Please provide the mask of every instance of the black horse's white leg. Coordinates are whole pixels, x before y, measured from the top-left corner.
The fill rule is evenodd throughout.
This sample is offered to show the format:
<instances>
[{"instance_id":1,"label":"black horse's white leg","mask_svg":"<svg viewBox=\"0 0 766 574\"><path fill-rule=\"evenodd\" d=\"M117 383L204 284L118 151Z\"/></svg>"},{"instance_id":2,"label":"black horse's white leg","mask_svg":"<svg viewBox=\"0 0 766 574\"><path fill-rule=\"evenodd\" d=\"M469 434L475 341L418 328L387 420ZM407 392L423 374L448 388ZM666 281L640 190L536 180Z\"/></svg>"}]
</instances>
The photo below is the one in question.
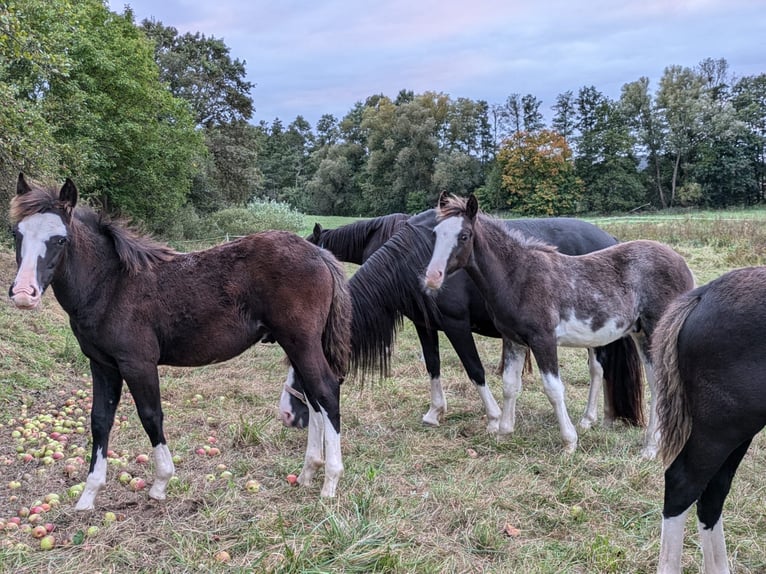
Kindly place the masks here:
<instances>
[{"instance_id":1,"label":"black horse's white leg","mask_svg":"<svg viewBox=\"0 0 766 574\"><path fill-rule=\"evenodd\" d=\"M438 332L416 324L416 331L420 342L426 369L430 378L430 406L428 412L422 417L422 421L425 425L432 426L439 426L440 421L445 414L447 409L447 405L445 396L440 377L440 364Z\"/></svg>"},{"instance_id":2,"label":"black horse's white leg","mask_svg":"<svg viewBox=\"0 0 766 574\"><path fill-rule=\"evenodd\" d=\"M132 367L126 366L121 369L133 397L141 423L150 440L154 452L155 468L155 477L148 496L156 500L165 500L167 484L174 474L175 470L171 454L167 446L163 428L163 414L160 395L159 378L155 364Z\"/></svg>"},{"instance_id":3,"label":"black horse's white leg","mask_svg":"<svg viewBox=\"0 0 766 574\"><path fill-rule=\"evenodd\" d=\"M303 467L298 477L298 483L303 486L307 487L311 486L316 471L324 465L323 449L325 424L323 414L315 410L314 406L309 406L308 438Z\"/></svg>"},{"instance_id":4,"label":"black horse's white leg","mask_svg":"<svg viewBox=\"0 0 766 574\"><path fill-rule=\"evenodd\" d=\"M445 327L445 332L469 377L474 384L482 401L487 418L487 432L494 435L498 432L501 413L500 408L486 383L485 371L478 353L469 325L465 324L463 328Z\"/></svg>"},{"instance_id":5,"label":"black horse's white leg","mask_svg":"<svg viewBox=\"0 0 766 574\"><path fill-rule=\"evenodd\" d=\"M93 381L93 401L91 413L92 451L89 471L84 489L75 507L76 510L93 510L96 496L101 488L106 484L108 440L121 394L122 388L122 377L116 369L91 360L91 370Z\"/></svg>"},{"instance_id":6,"label":"black horse's white leg","mask_svg":"<svg viewBox=\"0 0 766 574\"><path fill-rule=\"evenodd\" d=\"M515 412L517 399L522 387L522 374L526 358L527 348L514 343L508 339L503 338L503 370L502 374L503 386L503 405L499 428L499 435L511 434L515 428Z\"/></svg>"}]
</instances>

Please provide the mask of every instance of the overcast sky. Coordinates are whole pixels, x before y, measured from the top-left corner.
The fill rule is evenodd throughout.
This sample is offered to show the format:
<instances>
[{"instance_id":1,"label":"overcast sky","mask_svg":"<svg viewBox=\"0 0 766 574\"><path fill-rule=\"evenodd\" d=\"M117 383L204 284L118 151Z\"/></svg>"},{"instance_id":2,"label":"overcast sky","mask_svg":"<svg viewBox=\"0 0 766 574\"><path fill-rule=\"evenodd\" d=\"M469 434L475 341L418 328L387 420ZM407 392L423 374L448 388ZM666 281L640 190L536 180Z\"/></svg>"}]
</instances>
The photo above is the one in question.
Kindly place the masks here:
<instances>
[{"instance_id":1,"label":"overcast sky","mask_svg":"<svg viewBox=\"0 0 766 574\"><path fill-rule=\"evenodd\" d=\"M255 85L251 93L255 105L254 123L280 118L287 125L300 114L314 126L321 115L329 112L340 119L359 101L379 92L394 99L401 88L420 93L430 90L500 105L511 93L532 94L542 101L541 111L548 117L557 94L591 85L611 98L618 98L622 85L646 75L653 90L666 67L672 65L695 66L704 58L725 58L736 77L766 73L766 0L647 0L624 2L617 0L386 0L375 2L364 0L109 0L110 9L121 14L126 4L132 7L137 24L147 17L184 32L196 32L224 40L232 58L246 61L247 79Z\"/></svg>"}]
</instances>

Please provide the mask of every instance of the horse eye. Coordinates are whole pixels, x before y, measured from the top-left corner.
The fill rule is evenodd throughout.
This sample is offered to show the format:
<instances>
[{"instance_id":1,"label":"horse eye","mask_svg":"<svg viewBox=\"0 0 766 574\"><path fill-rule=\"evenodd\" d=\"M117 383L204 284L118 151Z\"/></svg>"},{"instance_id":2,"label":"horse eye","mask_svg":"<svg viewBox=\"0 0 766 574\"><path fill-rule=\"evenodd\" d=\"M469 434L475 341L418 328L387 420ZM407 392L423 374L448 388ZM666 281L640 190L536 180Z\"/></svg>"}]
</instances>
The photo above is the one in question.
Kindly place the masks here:
<instances>
[{"instance_id":1,"label":"horse eye","mask_svg":"<svg viewBox=\"0 0 766 574\"><path fill-rule=\"evenodd\" d=\"M67 238L63 237L58 239L57 244L61 246L65 245L67 242Z\"/></svg>"}]
</instances>

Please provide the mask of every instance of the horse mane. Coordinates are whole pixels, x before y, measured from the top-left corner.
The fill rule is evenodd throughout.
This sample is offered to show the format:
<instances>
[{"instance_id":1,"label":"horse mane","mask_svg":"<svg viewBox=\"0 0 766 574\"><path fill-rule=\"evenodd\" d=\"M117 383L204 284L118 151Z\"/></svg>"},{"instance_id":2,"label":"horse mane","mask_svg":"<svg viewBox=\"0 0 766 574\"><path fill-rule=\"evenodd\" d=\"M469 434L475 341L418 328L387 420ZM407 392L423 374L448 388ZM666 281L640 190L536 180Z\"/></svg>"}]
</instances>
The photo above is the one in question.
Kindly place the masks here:
<instances>
[{"instance_id":1,"label":"horse mane","mask_svg":"<svg viewBox=\"0 0 766 574\"><path fill-rule=\"evenodd\" d=\"M59 191L53 187L43 187L35 186L26 193L14 196L11 200L9 215L12 225L31 215L53 211L63 211L72 215L71 233L77 239L85 234L84 227L111 239L122 268L132 276L143 270L150 269L159 261L168 261L179 253L168 246L139 231L124 219L113 219L102 213L98 213L89 207L77 207L72 211L69 204L59 200Z\"/></svg>"},{"instance_id":2,"label":"horse mane","mask_svg":"<svg viewBox=\"0 0 766 574\"><path fill-rule=\"evenodd\" d=\"M559 251L557 247L541 240L527 235L516 229L510 229L505 225L501 219L494 217L480 210L477 214L477 220L484 224L490 224L487 226L495 231L511 238L515 242L525 248L548 252L554 252ZM437 221L452 217L461 217L466 216L467 206L467 198L461 197L454 195L450 195L444 199L436 209Z\"/></svg>"},{"instance_id":3,"label":"horse mane","mask_svg":"<svg viewBox=\"0 0 766 574\"><path fill-rule=\"evenodd\" d=\"M373 250L380 245L370 245L370 239L374 234L378 235L381 245L393 235L410 216L399 212L387 215L353 222L334 229L323 230L318 244L336 254L340 254L340 259L345 260L361 258L366 250Z\"/></svg>"}]
</instances>

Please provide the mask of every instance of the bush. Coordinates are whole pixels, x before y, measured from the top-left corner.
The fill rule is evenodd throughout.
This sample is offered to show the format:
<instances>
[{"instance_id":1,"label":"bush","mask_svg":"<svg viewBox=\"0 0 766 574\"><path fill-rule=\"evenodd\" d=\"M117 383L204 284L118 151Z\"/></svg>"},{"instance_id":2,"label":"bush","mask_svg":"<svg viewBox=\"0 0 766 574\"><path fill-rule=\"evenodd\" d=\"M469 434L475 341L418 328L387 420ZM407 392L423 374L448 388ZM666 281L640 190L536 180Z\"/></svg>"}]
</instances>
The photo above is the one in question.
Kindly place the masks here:
<instances>
[{"instance_id":1,"label":"bush","mask_svg":"<svg viewBox=\"0 0 766 574\"><path fill-rule=\"evenodd\" d=\"M209 216L214 228L222 235L240 236L271 229L275 229L291 231L296 233L304 227L304 218L303 214L293 209L287 204L271 201L254 201L244 208L229 208L218 211Z\"/></svg>"}]
</instances>

